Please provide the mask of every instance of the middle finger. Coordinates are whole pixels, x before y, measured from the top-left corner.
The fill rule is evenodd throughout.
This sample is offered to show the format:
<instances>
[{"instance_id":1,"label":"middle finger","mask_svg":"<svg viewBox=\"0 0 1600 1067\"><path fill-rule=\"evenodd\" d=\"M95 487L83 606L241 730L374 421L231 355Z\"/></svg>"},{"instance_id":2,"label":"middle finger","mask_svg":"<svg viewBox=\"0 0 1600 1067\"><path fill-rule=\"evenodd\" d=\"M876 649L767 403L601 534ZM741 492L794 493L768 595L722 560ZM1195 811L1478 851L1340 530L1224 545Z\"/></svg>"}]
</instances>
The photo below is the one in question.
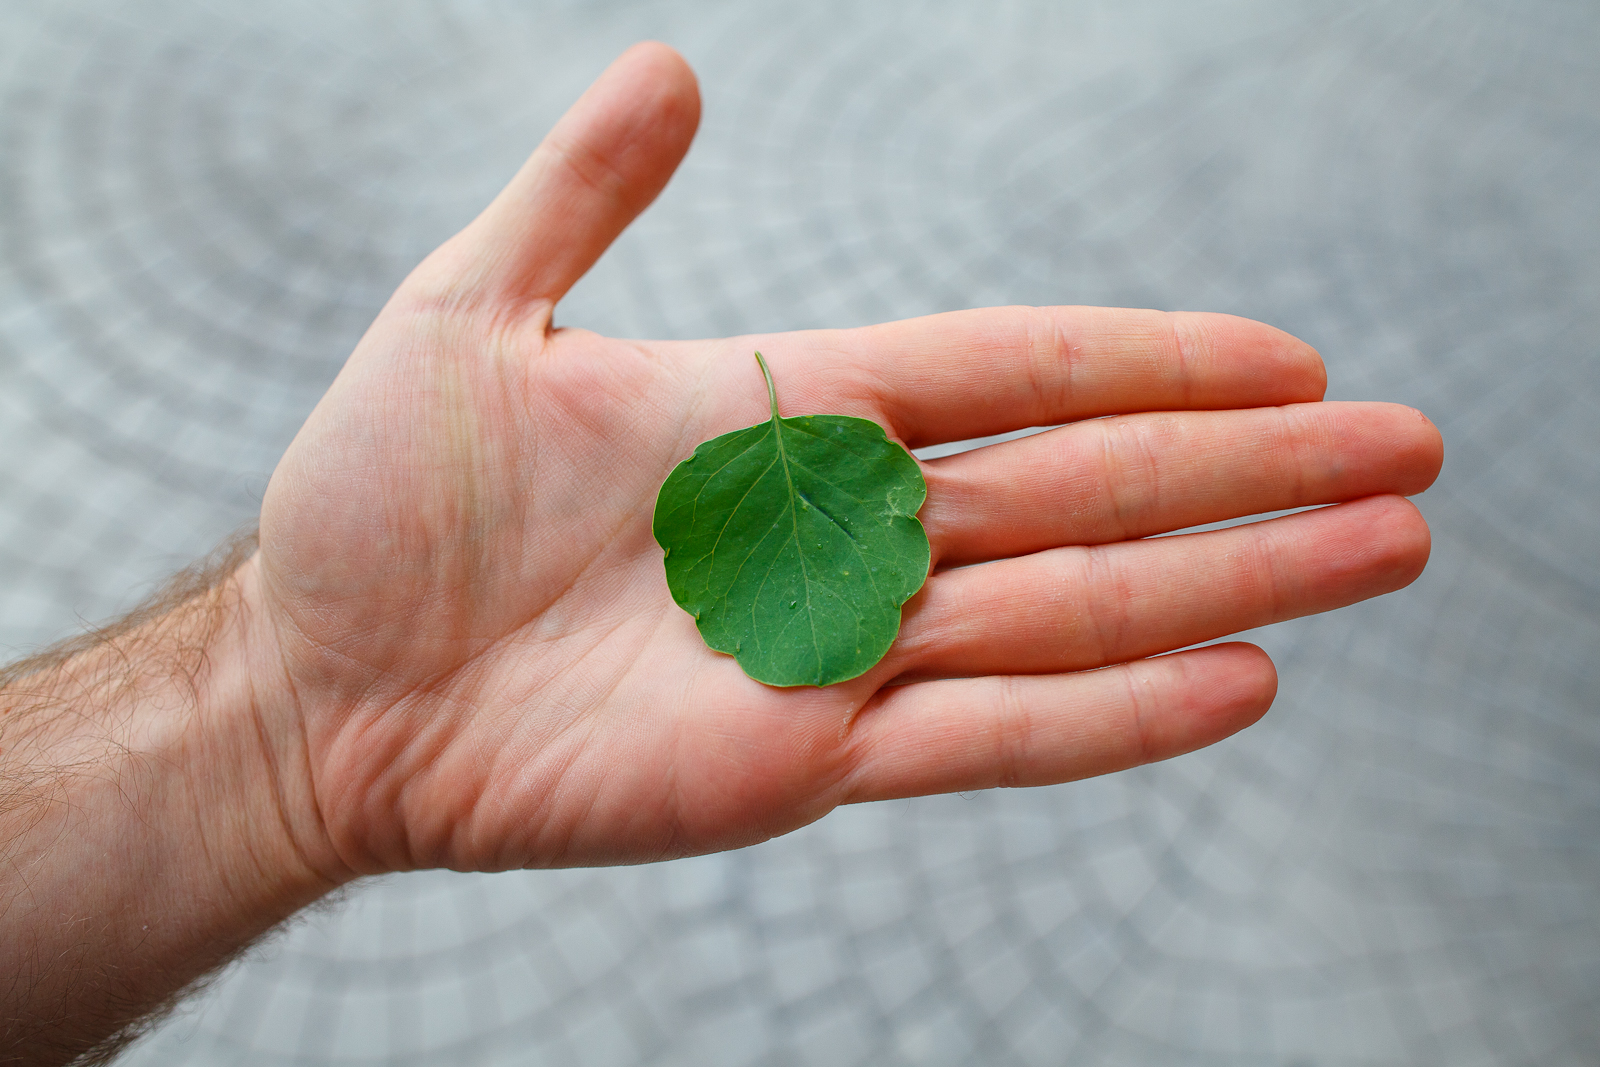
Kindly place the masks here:
<instances>
[{"instance_id":1,"label":"middle finger","mask_svg":"<svg viewBox=\"0 0 1600 1067\"><path fill-rule=\"evenodd\" d=\"M937 566L951 566L1027 554L1062 545L1103 544L1271 511L1333 503L1378 494L1413 495L1431 484L1442 461L1442 441L1436 428L1415 409L1386 403L1309 403L1277 408L1139 414L1087 421L923 464L929 492L920 517L928 531Z\"/></svg>"}]
</instances>

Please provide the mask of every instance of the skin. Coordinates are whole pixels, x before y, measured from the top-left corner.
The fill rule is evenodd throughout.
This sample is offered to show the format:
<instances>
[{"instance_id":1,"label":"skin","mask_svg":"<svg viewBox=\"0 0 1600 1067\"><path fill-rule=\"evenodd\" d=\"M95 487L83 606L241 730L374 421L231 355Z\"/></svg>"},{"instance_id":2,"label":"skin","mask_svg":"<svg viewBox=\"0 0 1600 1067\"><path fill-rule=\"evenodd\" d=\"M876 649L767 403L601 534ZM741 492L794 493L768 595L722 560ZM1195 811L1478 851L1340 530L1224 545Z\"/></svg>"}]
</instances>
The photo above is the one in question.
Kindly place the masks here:
<instances>
[{"instance_id":1,"label":"skin","mask_svg":"<svg viewBox=\"0 0 1600 1067\"><path fill-rule=\"evenodd\" d=\"M181 681L152 667L132 692L98 697L83 682L100 651L51 679L58 703L114 709L51 720L2 756L41 767L90 753L110 770L62 788L69 803L8 811L10 882L0 933L33 983L13 982L7 1018L66 1004L33 1047L65 1048L114 1020L73 1026L108 988L142 1011L293 910L360 875L436 866L470 870L644 862L748 845L812 822L839 804L931 793L1064 782L1186 753L1250 725L1271 705L1277 678L1265 653L1240 642L1160 654L1264 624L1337 607L1406 586L1427 562L1429 530L1406 496L1426 489L1441 466L1441 437L1419 412L1393 404L1324 404L1325 370L1315 350L1275 328L1229 316L1063 307L965 311L867 328L688 342L629 342L551 325L555 303L665 184L691 143L700 108L693 73L668 47L631 48L582 97L485 213L418 267L377 319L275 470L261 510L261 549L222 587L223 620L203 636L205 665ZM750 353L764 352L790 413L833 412L876 420L908 448L1062 422L1048 433L924 464L934 571L885 661L861 678L825 689L763 687L702 643L691 618L671 601L649 523L660 482L701 441L767 416ZM1184 527L1310 505L1335 505L1224 530L1150 539ZM122 858L85 880L72 861L99 847ZM151 663L169 643L153 639L118 662ZM93 945L67 927L73 915L101 931ZM157 917L156 933L130 934L136 912Z\"/></svg>"}]
</instances>

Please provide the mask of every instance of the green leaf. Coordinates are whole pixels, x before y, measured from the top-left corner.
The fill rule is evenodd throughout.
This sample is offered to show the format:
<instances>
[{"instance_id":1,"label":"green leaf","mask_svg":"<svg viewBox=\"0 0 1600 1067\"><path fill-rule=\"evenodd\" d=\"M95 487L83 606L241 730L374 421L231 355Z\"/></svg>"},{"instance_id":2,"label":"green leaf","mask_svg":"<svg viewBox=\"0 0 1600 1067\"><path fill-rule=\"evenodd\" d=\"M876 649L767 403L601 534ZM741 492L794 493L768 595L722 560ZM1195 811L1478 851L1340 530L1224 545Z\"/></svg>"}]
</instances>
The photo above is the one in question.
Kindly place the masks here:
<instances>
[{"instance_id":1,"label":"green leaf","mask_svg":"<svg viewBox=\"0 0 1600 1067\"><path fill-rule=\"evenodd\" d=\"M671 472L658 494L652 531L664 550L667 582L675 601L693 616L708 646L733 655L748 676L772 686L827 685L857 677L881 660L899 631L902 605L925 583L930 563L929 541L917 515L927 491L916 460L872 421L835 414L781 418L770 372L757 352L772 408L771 420L706 441Z\"/></svg>"}]
</instances>

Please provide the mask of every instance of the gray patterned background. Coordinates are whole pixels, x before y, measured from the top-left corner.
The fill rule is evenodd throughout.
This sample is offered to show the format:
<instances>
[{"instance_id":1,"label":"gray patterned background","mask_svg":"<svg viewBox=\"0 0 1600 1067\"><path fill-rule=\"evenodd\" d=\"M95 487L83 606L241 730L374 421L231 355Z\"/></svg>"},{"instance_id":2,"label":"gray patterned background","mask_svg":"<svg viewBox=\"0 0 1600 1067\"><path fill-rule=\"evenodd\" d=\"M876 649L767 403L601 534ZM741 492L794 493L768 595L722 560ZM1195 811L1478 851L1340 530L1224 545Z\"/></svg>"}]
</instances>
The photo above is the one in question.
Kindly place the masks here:
<instances>
[{"instance_id":1,"label":"gray patterned background","mask_svg":"<svg viewBox=\"0 0 1600 1067\"><path fill-rule=\"evenodd\" d=\"M1256 634L1281 666L1277 709L1240 737L1170 763L1060 788L933 798L847 809L787 838L735 853L630 870L380 878L289 928L126 1055L127 1065L517 1064L556 1065L1555 1065L1600 1063L1600 188L1600 9L1592 1L1323 3L1313 0L945 3L725 0L695 2L0 0L0 646L18 652L115 611L251 517L276 459L387 294L419 257L476 213L586 83L627 43L651 35L680 46L703 77L706 124L679 178L562 307L561 320L623 335L681 337L873 321L987 303L1095 303L1229 311L1270 321L1314 342L1329 361L1332 397L1401 400L1427 410L1448 440L1444 477L1421 501L1437 537L1429 572L1405 593Z\"/></svg>"}]
</instances>

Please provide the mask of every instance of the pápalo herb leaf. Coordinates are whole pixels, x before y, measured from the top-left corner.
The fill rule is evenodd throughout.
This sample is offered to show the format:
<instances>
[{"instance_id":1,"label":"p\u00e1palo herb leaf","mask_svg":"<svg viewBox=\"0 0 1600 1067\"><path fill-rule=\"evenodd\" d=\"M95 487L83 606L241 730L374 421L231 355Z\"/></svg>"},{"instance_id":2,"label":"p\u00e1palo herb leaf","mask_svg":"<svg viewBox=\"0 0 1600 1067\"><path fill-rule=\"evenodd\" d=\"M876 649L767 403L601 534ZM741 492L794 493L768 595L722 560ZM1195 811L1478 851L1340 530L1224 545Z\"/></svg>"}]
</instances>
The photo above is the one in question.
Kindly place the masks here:
<instances>
[{"instance_id":1,"label":"p\u00e1palo herb leaf","mask_svg":"<svg viewBox=\"0 0 1600 1067\"><path fill-rule=\"evenodd\" d=\"M771 374L757 352L772 409L771 420L706 441L670 473L658 495L652 531L664 550L667 582L675 601L695 618L702 637L712 649L731 654L750 677L772 686L828 685L859 676L882 659L899 631L902 606L926 581L930 559L929 541L917 515L927 491L916 460L872 421L837 414L781 418Z\"/></svg>"}]
</instances>

